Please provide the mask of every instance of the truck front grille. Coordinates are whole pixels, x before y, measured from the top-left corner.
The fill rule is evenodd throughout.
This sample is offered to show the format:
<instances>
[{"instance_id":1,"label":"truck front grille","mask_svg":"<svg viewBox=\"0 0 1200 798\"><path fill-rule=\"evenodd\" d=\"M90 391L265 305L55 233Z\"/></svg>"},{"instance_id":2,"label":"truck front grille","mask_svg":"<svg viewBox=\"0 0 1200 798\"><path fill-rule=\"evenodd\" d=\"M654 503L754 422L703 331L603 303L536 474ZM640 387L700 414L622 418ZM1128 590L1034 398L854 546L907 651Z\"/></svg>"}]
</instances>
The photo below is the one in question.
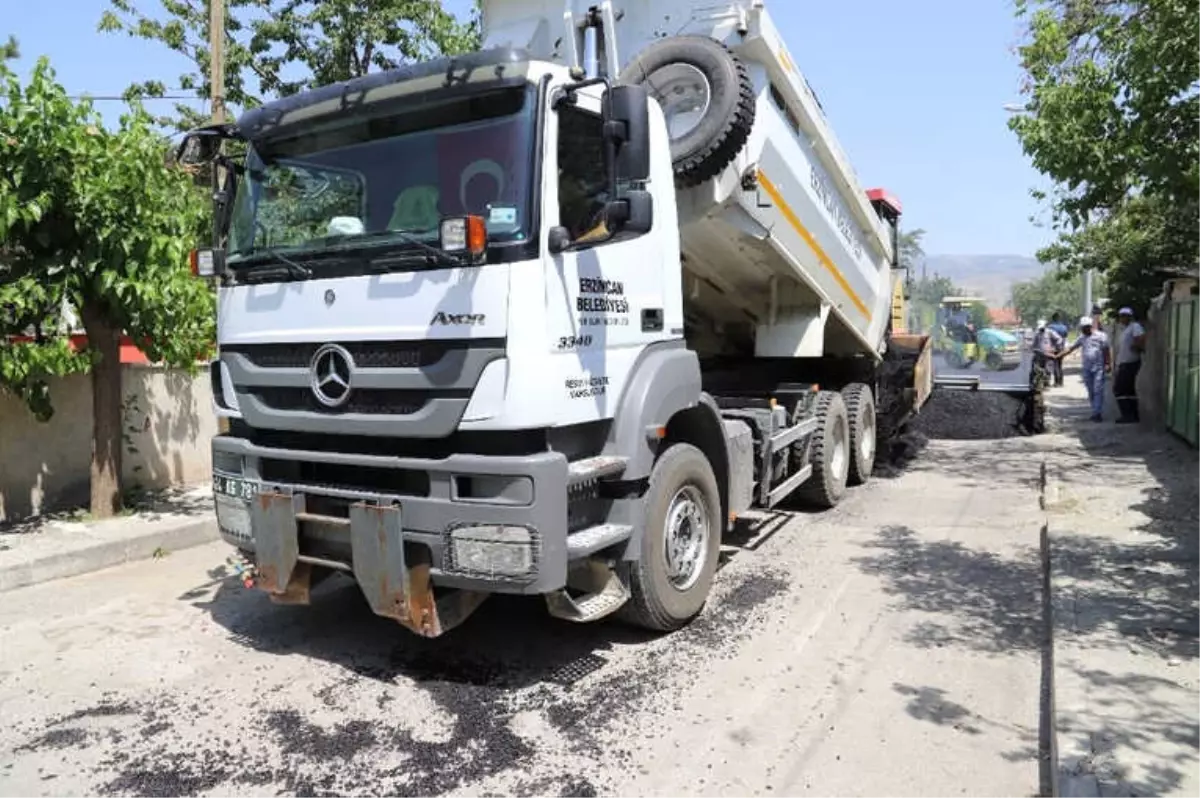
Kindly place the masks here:
<instances>
[{"instance_id":1,"label":"truck front grille","mask_svg":"<svg viewBox=\"0 0 1200 798\"><path fill-rule=\"evenodd\" d=\"M437 397L456 398L469 398L469 391L439 391L379 390L357 389L351 392L349 399L342 405L332 408L324 405L317 400L310 389L294 387L259 387L251 391L262 403L272 410L316 412L330 414L344 414L348 413L371 414L410 415L420 411L430 399Z\"/></svg>"},{"instance_id":2,"label":"truck front grille","mask_svg":"<svg viewBox=\"0 0 1200 798\"><path fill-rule=\"evenodd\" d=\"M480 340L422 341L370 341L343 342L339 344L349 352L358 368L421 368L436 364L450 351L468 348L504 348L504 339L478 339ZM223 352L242 354L256 366L263 368L308 368L321 343L283 343L278 344L233 345L221 347Z\"/></svg>"}]
</instances>

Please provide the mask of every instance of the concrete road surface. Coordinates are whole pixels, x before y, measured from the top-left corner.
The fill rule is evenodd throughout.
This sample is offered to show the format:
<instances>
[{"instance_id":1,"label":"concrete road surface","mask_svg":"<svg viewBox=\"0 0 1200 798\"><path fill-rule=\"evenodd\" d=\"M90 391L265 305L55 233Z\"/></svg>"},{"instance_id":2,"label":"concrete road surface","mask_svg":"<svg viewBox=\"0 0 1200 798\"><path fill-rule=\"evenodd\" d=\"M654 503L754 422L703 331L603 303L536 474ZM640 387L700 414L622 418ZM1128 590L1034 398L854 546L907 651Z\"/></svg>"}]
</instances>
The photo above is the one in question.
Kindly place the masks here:
<instances>
[{"instance_id":1,"label":"concrete road surface","mask_svg":"<svg viewBox=\"0 0 1200 798\"><path fill-rule=\"evenodd\" d=\"M221 544L177 552L158 560L8 593L0 604L0 792L6 795L365 794L1033 795L1038 791L1039 601L1037 462L1029 438L999 441L931 443L908 467L854 491L837 510L821 515L779 514L731 540L716 592L701 618L680 633L658 639L613 623L579 626L547 618L539 601L492 599L464 626L439 640L422 641L370 613L355 586L342 580L321 585L310 608L277 607L228 576Z\"/></svg>"}]
</instances>

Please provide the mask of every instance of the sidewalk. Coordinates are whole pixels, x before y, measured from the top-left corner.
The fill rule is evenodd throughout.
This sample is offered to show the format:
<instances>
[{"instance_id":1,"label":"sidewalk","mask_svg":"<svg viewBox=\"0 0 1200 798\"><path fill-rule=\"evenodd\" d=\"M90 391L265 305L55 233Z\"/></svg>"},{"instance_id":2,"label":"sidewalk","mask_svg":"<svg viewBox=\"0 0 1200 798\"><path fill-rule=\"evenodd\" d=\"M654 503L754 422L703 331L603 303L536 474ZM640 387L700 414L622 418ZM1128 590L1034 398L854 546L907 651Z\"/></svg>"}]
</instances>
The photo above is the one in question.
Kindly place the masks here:
<instances>
[{"instance_id":1,"label":"sidewalk","mask_svg":"<svg viewBox=\"0 0 1200 798\"><path fill-rule=\"evenodd\" d=\"M1047 464L1046 490L1053 625L1053 681L1059 794L1100 796L1200 795L1200 732L1198 634L1198 453L1174 437L1135 426L1115 426L1110 392L1105 423L1089 423L1086 394L1077 372L1067 374L1065 385L1047 394L1048 433L1040 438Z\"/></svg>"},{"instance_id":2,"label":"sidewalk","mask_svg":"<svg viewBox=\"0 0 1200 798\"><path fill-rule=\"evenodd\" d=\"M166 555L170 552L216 540L218 536L212 509L211 488L207 487L164 492L141 504L131 513L103 521L80 520L67 514L55 514L0 528L0 593L33 584L86 573L137 560Z\"/></svg>"}]
</instances>

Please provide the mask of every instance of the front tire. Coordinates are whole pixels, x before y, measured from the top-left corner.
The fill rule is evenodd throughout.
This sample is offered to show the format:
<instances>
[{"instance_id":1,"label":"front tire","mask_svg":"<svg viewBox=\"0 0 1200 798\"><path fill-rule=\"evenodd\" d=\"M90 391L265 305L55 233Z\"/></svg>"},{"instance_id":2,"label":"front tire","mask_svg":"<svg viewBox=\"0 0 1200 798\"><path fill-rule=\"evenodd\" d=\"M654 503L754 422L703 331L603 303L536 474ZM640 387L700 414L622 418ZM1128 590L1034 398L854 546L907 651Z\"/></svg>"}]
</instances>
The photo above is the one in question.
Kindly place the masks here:
<instances>
[{"instance_id":1,"label":"front tire","mask_svg":"<svg viewBox=\"0 0 1200 798\"><path fill-rule=\"evenodd\" d=\"M711 465L701 451L690 444L676 443L668 448L655 462L644 499L643 533L639 559L622 565L623 575L630 591L630 600L621 608L620 616L630 623L655 631L671 631L684 625L698 614L706 602L716 570L721 540L722 522L719 490Z\"/></svg>"}]
</instances>

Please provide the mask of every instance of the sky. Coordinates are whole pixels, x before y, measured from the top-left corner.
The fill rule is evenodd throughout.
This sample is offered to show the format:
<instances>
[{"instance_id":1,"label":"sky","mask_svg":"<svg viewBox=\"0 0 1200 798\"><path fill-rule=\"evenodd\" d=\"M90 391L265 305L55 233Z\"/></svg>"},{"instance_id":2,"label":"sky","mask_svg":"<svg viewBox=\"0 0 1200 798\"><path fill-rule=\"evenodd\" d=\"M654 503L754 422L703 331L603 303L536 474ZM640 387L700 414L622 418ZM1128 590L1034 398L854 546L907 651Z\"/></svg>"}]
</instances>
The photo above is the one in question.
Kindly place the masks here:
<instances>
[{"instance_id":1,"label":"sky","mask_svg":"<svg viewBox=\"0 0 1200 798\"><path fill-rule=\"evenodd\" d=\"M795 61L816 92L839 140L865 189L884 186L902 199L904 229L923 228L928 254L1029 256L1052 239L1044 208L1030 196L1030 189L1048 187L1023 155L1016 137L1008 130L1006 104L1019 103L1020 70L1012 50L1021 33L1010 0L865 0L834 3L827 0L770 0L766 4ZM40 55L49 56L61 82L71 94L118 95L134 81L157 77L173 87L188 64L160 44L95 31L108 0L0 0L0 39L16 34L23 54L16 69L24 73ZM115 121L123 105L119 102L98 102L107 119ZM445 5L456 12L467 7L470 0L451 0Z\"/></svg>"}]
</instances>

